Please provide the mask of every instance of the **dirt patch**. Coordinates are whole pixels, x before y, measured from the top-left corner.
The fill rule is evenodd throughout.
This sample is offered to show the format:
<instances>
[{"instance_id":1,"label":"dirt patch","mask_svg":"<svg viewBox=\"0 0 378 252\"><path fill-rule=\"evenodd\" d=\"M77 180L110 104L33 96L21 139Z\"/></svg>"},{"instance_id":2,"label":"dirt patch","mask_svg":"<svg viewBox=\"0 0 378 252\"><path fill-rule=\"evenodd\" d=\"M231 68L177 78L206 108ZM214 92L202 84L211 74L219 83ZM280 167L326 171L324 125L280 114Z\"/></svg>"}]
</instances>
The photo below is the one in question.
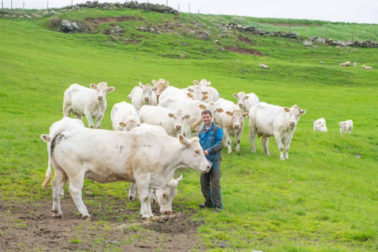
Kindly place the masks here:
<instances>
[{"instance_id":1,"label":"dirt patch","mask_svg":"<svg viewBox=\"0 0 378 252\"><path fill-rule=\"evenodd\" d=\"M87 18L84 20L92 24L97 25L98 25L110 22L115 22L132 21L139 21L144 19L140 17L128 16L121 16L119 17L113 17L95 18Z\"/></svg>"},{"instance_id":2,"label":"dirt patch","mask_svg":"<svg viewBox=\"0 0 378 252\"><path fill-rule=\"evenodd\" d=\"M243 42L249 45L252 45L252 40L247 37L241 36L239 36L238 39Z\"/></svg>"},{"instance_id":3,"label":"dirt patch","mask_svg":"<svg viewBox=\"0 0 378 252\"><path fill-rule=\"evenodd\" d=\"M226 49L226 50L237 53L246 54L250 54L260 56L266 56L264 55L260 52L256 50L252 49L242 48L238 47L238 48L230 46L228 46L224 48Z\"/></svg>"},{"instance_id":4,"label":"dirt patch","mask_svg":"<svg viewBox=\"0 0 378 252\"><path fill-rule=\"evenodd\" d=\"M205 250L199 243L197 235L197 228L203 222L189 220L195 211L189 209L182 209L171 217L159 216L158 207L153 206L154 219L146 222L139 217L139 204L110 197L104 199L94 198L92 204L88 199L88 209L92 216L91 220L84 220L79 218L72 199L67 195L61 202L63 213L63 217L59 219L52 218L50 211L52 202L35 202L29 203L0 201L0 251L51 251L79 250L100 251L116 249L126 251L147 251L151 250L174 251ZM130 207L125 206L130 203Z\"/></svg>"}]
</instances>

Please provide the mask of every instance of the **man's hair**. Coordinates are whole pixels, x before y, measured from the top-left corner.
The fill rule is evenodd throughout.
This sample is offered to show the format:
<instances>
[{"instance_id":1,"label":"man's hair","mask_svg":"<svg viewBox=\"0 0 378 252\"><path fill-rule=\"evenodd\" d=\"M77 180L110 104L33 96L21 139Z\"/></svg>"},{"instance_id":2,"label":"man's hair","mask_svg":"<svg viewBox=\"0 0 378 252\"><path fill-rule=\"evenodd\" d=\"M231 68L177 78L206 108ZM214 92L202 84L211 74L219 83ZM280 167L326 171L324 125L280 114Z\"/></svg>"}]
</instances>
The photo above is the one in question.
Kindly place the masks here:
<instances>
[{"instance_id":1,"label":"man's hair","mask_svg":"<svg viewBox=\"0 0 378 252\"><path fill-rule=\"evenodd\" d=\"M201 113L201 115L208 114L209 114L211 118L212 116L212 114L210 110L205 109L205 111L204 109Z\"/></svg>"}]
</instances>

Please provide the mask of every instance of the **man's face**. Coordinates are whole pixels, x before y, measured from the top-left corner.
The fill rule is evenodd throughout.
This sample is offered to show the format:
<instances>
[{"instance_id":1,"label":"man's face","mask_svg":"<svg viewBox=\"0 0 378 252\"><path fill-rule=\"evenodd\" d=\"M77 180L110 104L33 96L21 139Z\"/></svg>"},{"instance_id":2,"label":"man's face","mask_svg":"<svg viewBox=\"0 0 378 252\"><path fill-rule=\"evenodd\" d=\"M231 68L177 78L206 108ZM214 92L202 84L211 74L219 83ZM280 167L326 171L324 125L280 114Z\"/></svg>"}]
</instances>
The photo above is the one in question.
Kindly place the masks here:
<instances>
[{"instance_id":1,"label":"man's face","mask_svg":"<svg viewBox=\"0 0 378 252\"><path fill-rule=\"evenodd\" d=\"M206 114L202 114L202 119L205 125L207 126L211 125L212 121L212 116L211 118L210 114L204 113Z\"/></svg>"}]
</instances>

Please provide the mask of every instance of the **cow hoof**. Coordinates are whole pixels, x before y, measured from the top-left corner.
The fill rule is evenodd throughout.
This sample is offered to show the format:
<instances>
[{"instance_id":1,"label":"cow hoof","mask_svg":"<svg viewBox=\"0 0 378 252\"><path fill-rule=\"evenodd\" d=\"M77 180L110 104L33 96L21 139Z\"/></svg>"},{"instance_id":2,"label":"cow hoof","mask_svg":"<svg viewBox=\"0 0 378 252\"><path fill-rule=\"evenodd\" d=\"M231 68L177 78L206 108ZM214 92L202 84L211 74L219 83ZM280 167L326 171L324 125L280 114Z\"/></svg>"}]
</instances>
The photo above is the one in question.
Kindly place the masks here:
<instances>
[{"instance_id":1,"label":"cow hoof","mask_svg":"<svg viewBox=\"0 0 378 252\"><path fill-rule=\"evenodd\" d=\"M61 213L53 212L52 215L52 217L57 219L58 218L62 218L62 214Z\"/></svg>"},{"instance_id":2,"label":"cow hoof","mask_svg":"<svg viewBox=\"0 0 378 252\"><path fill-rule=\"evenodd\" d=\"M129 196L129 200L134 201L136 200L136 198L132 196Z\"/></svg>"},{"instance_id":3,"label":"cow hoof","mask_svg":"<svg viewBox=\"0 0 378 252\"><path fill-rule=\"evenodd\" d=\"M83 219L89 219L92 217L88 214L82 214L79 216Z\"/></svg>"}]
</instances>

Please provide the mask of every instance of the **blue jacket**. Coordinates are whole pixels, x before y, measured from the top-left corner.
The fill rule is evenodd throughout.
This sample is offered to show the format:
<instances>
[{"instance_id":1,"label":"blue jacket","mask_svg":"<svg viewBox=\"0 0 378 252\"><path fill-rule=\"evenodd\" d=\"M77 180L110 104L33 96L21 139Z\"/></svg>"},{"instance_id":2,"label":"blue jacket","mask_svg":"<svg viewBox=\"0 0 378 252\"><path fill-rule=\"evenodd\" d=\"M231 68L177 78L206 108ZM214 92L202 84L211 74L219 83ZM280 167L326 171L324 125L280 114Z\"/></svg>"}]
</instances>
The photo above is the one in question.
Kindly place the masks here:
<instances>
[{"instance_id":1,"label":"blue jacket","mask_svg":"<svg viewBox=\"0 0 378 252\"><path fill-rule=\"evenodd\" d=\"M198 135L199 139L200 139L200 143L203 149L203 150L207 150L209 154L205 157L209 160L213 162L220 161L221 159L222 142L223 138L223 129L217 126L213 122L209 129L207 131L204 124Z\"/></svg>"}]
</instances>

